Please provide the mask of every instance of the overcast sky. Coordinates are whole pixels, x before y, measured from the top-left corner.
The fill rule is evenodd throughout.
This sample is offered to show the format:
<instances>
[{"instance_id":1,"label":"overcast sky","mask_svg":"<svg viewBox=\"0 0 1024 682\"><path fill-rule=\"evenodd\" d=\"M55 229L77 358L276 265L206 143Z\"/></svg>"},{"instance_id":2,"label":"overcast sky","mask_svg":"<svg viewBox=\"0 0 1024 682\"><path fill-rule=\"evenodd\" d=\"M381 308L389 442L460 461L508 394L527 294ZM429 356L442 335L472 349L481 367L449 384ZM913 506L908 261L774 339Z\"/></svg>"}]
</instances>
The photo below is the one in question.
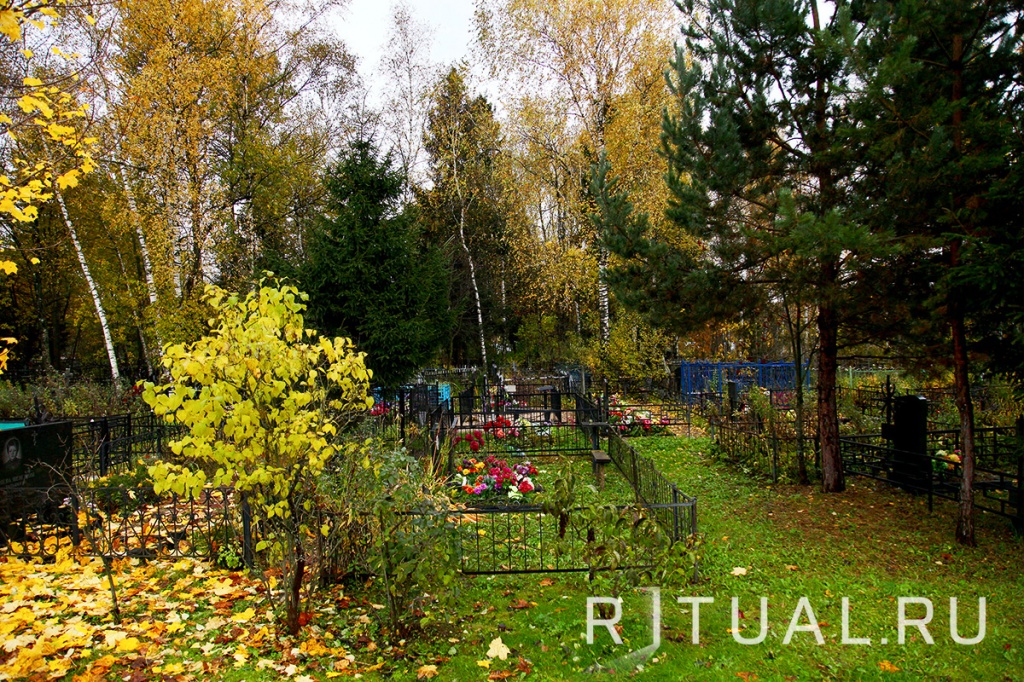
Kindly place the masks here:
<instances>
[{"instance_id":1,"label":"overcast sky","mask_svg":"<svg viewBox=\"0 0 1024 682\"><path fill-rule=\"evenodd\" d=\"M406 0L415 20L431 25L433 29L433 61L443 64L449 64L468 56L472 38L473 0ZM359 57L359 72L366 79L370 78L379 61L389 28L392 0L350 0L349 5L335 22L339 36L343 39L350 51Z\"/></svg>"}]
</instances>

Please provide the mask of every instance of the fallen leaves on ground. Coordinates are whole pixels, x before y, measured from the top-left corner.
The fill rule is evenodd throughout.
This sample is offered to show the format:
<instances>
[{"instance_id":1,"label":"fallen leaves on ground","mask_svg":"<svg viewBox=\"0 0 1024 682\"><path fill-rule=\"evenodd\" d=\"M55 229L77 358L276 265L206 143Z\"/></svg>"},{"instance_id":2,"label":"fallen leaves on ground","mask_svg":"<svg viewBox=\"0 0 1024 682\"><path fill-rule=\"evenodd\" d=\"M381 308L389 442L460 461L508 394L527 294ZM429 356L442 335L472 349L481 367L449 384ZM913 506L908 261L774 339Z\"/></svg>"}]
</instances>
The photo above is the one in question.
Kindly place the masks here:
<instances>
[{"instance_id":1,"label":"fallen leaves on ground","mask_svg":"<svg viewBox=\"0 0 1024 682\"><path fill-rule=\"evenodd\" d=\"M343 646L332 646L315 624L303 630L301 641L279 637L265 598L266 585L254 576L216 569L190 559L141 563L137 560L115 561L113 574L122 615L121 623L114 622L110 587L101 559L73 556L65 546L50 563L0 556L0 679L73 679L77 682L92 682L114 677L128 679L192 680L242 666L271 669L300 682L311 680L317 670L334 670L327 677L345 676L380 668L380 664L363 668Z\"/></svg>"},{"instance_id":2,"label":"fallen leaves on ground","mask_svg":"<svg viewBox=\"0 0 1024 682\"><path fill-rule=\"evenodd\" d=\"M894 673L899 671L900 669L889 661L888 660L884 660L879 663L879 669L883 672L890 673Z\"/></svg>"},{"instance_id":3,"label":"fallen leaves on ground","mask_svg":"<svg viewBox=\"0 0 1024 682\"><path fill-rule=\"evenodd\" d=\"M743 576L747 574L747 569L743 567L734 567L731 572L731 575L736 576Z\"/></svg>"},{"instance_id":4,"label":"fallen leaves on ground","mask_svg":"<svg viewBox=\"0 0 1024 682\"><path fill-rule=\"evenodd\" d=\"M417 679L430 679L438 675L438 670L436 665L424 665L417 669Z\"/></svg>"}]
</instances>

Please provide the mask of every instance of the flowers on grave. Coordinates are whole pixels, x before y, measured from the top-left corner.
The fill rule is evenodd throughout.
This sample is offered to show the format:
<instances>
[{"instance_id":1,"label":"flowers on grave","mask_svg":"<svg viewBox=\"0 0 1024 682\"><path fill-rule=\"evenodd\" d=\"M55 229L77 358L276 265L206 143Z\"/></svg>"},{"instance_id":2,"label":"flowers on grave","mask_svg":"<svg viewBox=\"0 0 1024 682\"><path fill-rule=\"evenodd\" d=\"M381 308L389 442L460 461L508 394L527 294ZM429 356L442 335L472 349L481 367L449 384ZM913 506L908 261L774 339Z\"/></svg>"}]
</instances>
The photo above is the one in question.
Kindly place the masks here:
<instances>
[{"instance_id":1,"label":"flowers on grave","mask_svg":"<svg viewBox=\"0 0 1024 682\"><path fill-rule=\"evenodd\" d=\"M932 461L933 465L933 470L942 472L944 470L951 471L955 471L957 465L961 463L961 453L959 449L955 449L951 451L943 450L936 450L935 457Z\"/></svg>"},{"instance_id":2,"label":"flowers on grave","mask_svg":"<svg viewBox=\"0 0 1024 682\"><path fill-rule=\"evenodd\" d=\"M515 423L516 427L523 430L520 433L531 435L540 438L551 436L551 427L552 425L550 421L536 422L532 422L524 417L520 417Z\"/></svg>"},{"instance_id":3,"label":"flowers on grave","mask_svg":"<svg viewBox=\"0 0 1024 682\"><path fill-rule=\"evenodd\" d=\"M391 410L389 403L385 401L377 401L370 410L370 416L387 416Z\"/></svg>"},{"instance_id":4,"label":"flowers on grave","mask_svg":"<svg viewBox=\"0 0 1024 682\"><path fill-rule=\"evenodd\" d=\"M483 427L485 433L492 435L497 439L513 438L518 437L520 433L514 422L503 416L499 416L494 419L485 423Z\"/></svg>"},{"instance_id":5,"label":"flowers on grave","mask_svg":"<svg viewBox=\"0 0 1024 682\"><path fill-rule=\"evenodd\" d=\"M455 497L475 502L507 500L514 501L523 501L537 489L532 477L537 474L537 469L528 461L512 465L492 455L482 460L469 458L462 461L454 478L456 493Z\"/></svg>"},{"instance_id":6,"label":"flowers on grave","mask_svg":"<svg viewBox=\"0 0 1024 682\"><path fill-rule=\"evenodd\" d=\"M478 452L484 445L484 433L478 429L461 435L456 435L452 442L453 446L457 446L464 441L472 452Z\"/></svg>"},{"instance_id":7,"label":"flowers on grave","mask_svg":"<svg viewBox=\"0 0 1024 682\"><path fill-rule=\"evenodd\" d=\"M638 436L659 435L667 433L670 419L664 415L656 420L650 410L632 408L610 401L610 407L614 406L619 409L609 409L609 423L624 436Z\"/></svg>"}]
</instances>

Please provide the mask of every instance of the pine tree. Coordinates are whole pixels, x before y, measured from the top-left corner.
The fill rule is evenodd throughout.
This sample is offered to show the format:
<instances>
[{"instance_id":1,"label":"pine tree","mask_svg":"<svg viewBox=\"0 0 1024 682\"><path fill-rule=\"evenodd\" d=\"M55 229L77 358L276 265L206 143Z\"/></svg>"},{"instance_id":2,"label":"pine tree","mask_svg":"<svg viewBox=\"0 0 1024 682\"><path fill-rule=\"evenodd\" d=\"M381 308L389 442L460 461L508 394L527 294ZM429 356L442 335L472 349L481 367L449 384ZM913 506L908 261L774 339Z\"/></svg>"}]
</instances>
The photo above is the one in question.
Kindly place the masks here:
<instances>
[{"instance_id":1,"label":"pine tree","mask_svg":"<svg viewBox=\"0 0 1024 682\"><path fill-rule=\"evenodd\" d=\"M367 353L367 364L373 371L374 384L397 387L434 356L452 329L447 297L448 283L446 268L439 250L422 245L414 208L399 208L405 179L393 169L390 156L380 157L371 141L356 140L326 178L330 214L311 232L309 258L301 277L310 297L310 312L325 333L350 335L359 350Z\"/></svg>"},{"instance_id":2,"label":"pine tree","mask_svg":"<svg viewBox=\"0 0 1024 682\"><path fill-rule=\"evenodd\" d=\"M671 79L678 110L664 119L663 147L670 166L667 180L672 194L667 216L676 227L698 245L657 239L637 221L604 226L605 243L627 262L610 277L633 304L645 307L654 322L674 321L680 332L707 320L724 319L754 312L759 302L795 290L817 309L817 413L824 491L840 492L845 486L839 443L835 388L841 329L865 279L854 276L879 256L886 239L850 219L847 185L855 165L844 136L850 75L839 35L843 14L833 15L824 26L817 1L777 0L689 0L683 3L685 45L678 46ZM641 295L653 298L649 304L639 301Z\"/></svg>"},{"instance_id":3,"label":"pine tree","mask_svg":"<svg viewBox=\"0 0 1024 682\"><path fill-rule=\"evenodd\" d=\"M1021 98L1019 77L1023 70L1024 11L1019 2L1003 0L935 2L908 0L898 3L868 3L853 6L854 16L866 26L854 48L865 86L853 109L867 155L856 188L864 198L864 220L893 226L905 248L913 287L892 292L897 299L916 298L931 324L923 338L945 338L933 348L937 361L952 364L959 421L962 471L957 541L974 546L973 481L976 461L973 406L970 393L971 355L974 340L1012 372L1012 358L1022 339L1019 277L1006 276L1021 269Z\"/></svg>"}]
</instances>

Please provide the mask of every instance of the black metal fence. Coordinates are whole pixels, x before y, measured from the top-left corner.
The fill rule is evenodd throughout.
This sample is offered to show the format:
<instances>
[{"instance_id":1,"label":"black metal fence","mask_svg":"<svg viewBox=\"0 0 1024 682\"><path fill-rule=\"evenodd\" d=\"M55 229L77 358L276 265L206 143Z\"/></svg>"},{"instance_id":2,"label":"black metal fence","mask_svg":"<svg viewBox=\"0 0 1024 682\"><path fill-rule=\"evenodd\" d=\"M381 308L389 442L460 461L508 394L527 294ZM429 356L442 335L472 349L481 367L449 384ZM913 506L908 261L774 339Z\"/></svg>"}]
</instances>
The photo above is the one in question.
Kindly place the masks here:
<instances>
[{"instance_id":1,"label":"black metal fence","mask_svg":"<svg viewBox=\"0 0 1024 682\"><path fill-rule=\"evenodd\" d=\"M927 495L930 510L935 497L959 502L962 473L962 464L958 456L959 434L956 430L928 431L928 447L923 453L893 448L880 434L867 434L841 437L840 444L844 467L847 473L887 482L913 493ZM1019 428L981 428L976 430L976 453L974 491L974 504L976 508L1010 519L1018 531L1024 532L1024 438Z\"/></svg>"},{"instance_id":2,"label":"black metal fence","mask_svg":"<svg viewBox=\"0 0 1024 682\"><path fill-rule=\"evenodd\" d=\"M685 495L659 471L652 460L639 454L617 434L611 432L608 437L608 455L619 470L630 483L636 495L637 502L649 509L675 541L697 532L697 517L696 498Z\"/></svg>"},{"instance_id":3,"label":"black metal fence","mask_svg":"<svg viewBox=\"0 0 1024 682\"><path fill-rule=\"evenodd\" d=\"M455 397L452 414L435 416L438 434L448 434L449 444L436 438L435 445L446 446L448 473L469 456L479 460L491 455L501 458L590 457L594 451L606 448L612 462L633 488L635 500L634 512L653 518L669 543L678 542L697 532L696 499L683 494L658 471L653 461L638 454L611 426L605 398L573 392L563 393L550 384L532 386L507 384L485 397L472 388ZM460 565L466 574L527 573L601 570L601 560L595 556L594 525L585 520L593 509L574 509L559 515L545 513L541 506L515 505L451 512L456 525ZM652 555L631 557L625 562L632 567L654 559ZM533 421L543 418L546 410L554 413L542 421ZM492 401L495 396L505 397L505 401Z\"/></svg>"},{"instance_id":4,"label":"black metal fence","mask_svg":"<svg viewBox=\"0 0 1024 682\"><path fill-rule=\"evenodd\" d=\"M209 489L197 498L155 495L152 488L90 488L75 490L61 486L47 489L24 488L0 490L0 553L30 557L54 557L61 546L71 543L90 555L138 559L192 557L231 563L237 559L236 568L251 556L254 545L251 518L231 489Z\"/></svg>"},{"instance_id":5,"label":"black metal fence","mask_svg":"<svg viewBox=\"0 0 1024 682\"><path fill-rule=\"evenodd\" d=\"M181 435L185 431L183 426L168 423L155 415L136 416L126 414L72 419L73 457L73 475L77 477L88 476L104 476L131 470L140 457L160 455L169 441Z\"/></svg>"},{"instance_id":6,"label":"black metal fence","mask_svg":"<svg viewBox=\"0 0 1024 682\"><path fill-rule=\"evenodd\" d=\"M468 574L603 570L607 568L645 565L653 560L657 542L677 543L697 530L696 499L683 494L610 428L606 406L600 401L547 383L529 390L474 392L449 400L433 400L429 390L419 397L402 396L407 415L421 406L426 415L415 417L423 455L431 456L437 472L462 455L514 457L588 456L607 442L608 454L635 491L635 506L616 509L637 521L643 515L656 521L662 535L642 538L623 560L602 558L602 526L593 520L596 507L546 514L541 507L525 506L450 511L462 570ZM72 543L90 553L110 557L158 558L193 557L214 560L230 567L252 564L259 529L243 500L230 489L208 490L195 499L155 495L151 488L88 488L86 481L132 468L139 457L158 454L181 430L154 417L143 418L120 415L77 420L73 427L76 486L0 491L0 553L30 556L54 557L60 546ZM487 431L486 448L458 450L451 442L472 432ZM326 568L341 560L325 553L319 562ZM316 525L331 525L329 513L313 510L322 517ZM505 397L505 404L494 405L493 397Z\"/></svg>"},{"instance_id":7,"label":"black metal fence","mask_svg":"<svg viewBox=\"0 0 1024 682\"><path fill-rule=\"evenodd\" d=\"M774 483L784 477L793 480L797 480L799 469L798 458L800 454L797 448L799 438L794 420L780 414L778 419L766 420L750 414L734 419L714 417L709 420L709 426L719 452L726 460L738 465L752 474L769 479ZM820 465L815 425L805 421L803 437L803 454L807 471L813 476L817 475Z\"/></svg>"},{"instance_id":8,"label":"black metal fence","mask_svg":"<svg viewBox=\"0 0 1024 682\"><path fill-rule=\"evenodd\" d=\"M594 520L594 509L574 508L561 514L545 513L542 507L524 505L520 507L454 511L449 515L456 528L457 549L461 571L468 575L576 572L592 572L616 568L648 567L656 564L658 548L666 543L685 541L690 527L681 525L679 534L672 535L671 527L657 531L652 528L638 537L619 538L623 551L614 556L600 535L601 523ZM640 516L654 514L696 520L695 499L687 498L675 504L607 508L603 511L613 514L629 514L630 527L635 527Z\"/></svg>"}]
</instances>

